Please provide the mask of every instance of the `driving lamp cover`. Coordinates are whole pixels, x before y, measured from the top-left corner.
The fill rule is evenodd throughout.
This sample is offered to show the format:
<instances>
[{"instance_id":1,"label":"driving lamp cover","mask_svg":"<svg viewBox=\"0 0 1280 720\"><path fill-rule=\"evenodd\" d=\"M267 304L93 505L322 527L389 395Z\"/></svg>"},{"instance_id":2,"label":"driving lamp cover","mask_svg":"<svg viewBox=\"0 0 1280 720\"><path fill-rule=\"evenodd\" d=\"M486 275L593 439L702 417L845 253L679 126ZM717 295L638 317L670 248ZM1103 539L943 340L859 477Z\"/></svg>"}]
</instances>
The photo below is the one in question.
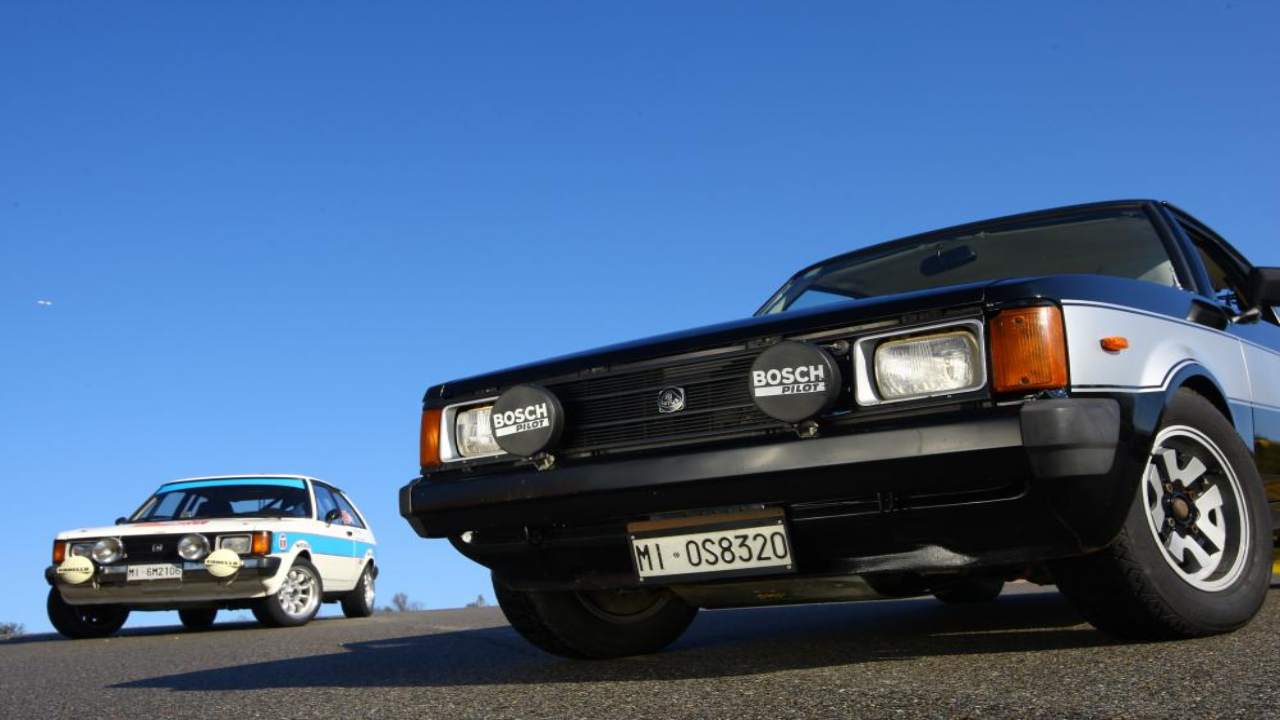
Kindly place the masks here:
<instances>
[{"instance_id":1,"label":"driving lamp cover","mask_svg":"<svg viewBox=\"0 0 1280 720\"><path fill-rule=\"evenodd\" d=\"M204 566L211 575L217 578L227 578L237 573L244 564L238 554L229 549L224 548L212 552L203 562Z\"/></svg>"},{"instance_id":2,"label":"driving lamp cover","mask_svg":"<svg viewBox=\"0 0 1280 720\"><path fill-rule=\"evenodd\" d=\"M839 397L843 383L839 366L829 352L819 346L797 341L783 341L762 352L755 361L750 372L750 383L752 398L757 407L766 414L781 421L795 423L811 418L831 407Z\"/></svg>"},{"instance_id":3,"label":"driving lamp cover","mask_svg":"<svg viewBox=\"0 0 1280 720\"><path fill-rule=\"evenodd\" d=\"M93 576L95 569L91 560L83 556L71 556L56 568L57 577L68 584L78 585L86 582Z\"/></svg>"},{"instance_id":4,"label":"driving lamp cover","mask_svg":"<svg viewBox=\"0 0 1280 720\"><path fill-rule=\"evenodd\" d=\"M531 457L554 446L563 432L565 421L562 405L555 395L541 386L526 384L512 387L502 393L494 404L489 420L493 435L497 443L505 452L525 457Z\"/></svg>"}]
</instances>

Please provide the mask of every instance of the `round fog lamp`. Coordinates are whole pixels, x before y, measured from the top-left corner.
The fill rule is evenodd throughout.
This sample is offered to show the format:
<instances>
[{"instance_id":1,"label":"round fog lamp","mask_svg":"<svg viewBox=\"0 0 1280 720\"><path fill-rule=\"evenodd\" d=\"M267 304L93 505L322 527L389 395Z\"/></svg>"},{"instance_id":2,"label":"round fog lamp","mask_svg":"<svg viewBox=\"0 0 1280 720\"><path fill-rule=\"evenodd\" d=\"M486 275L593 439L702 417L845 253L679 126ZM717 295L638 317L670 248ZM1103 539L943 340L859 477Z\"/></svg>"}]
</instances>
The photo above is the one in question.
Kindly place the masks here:
<instances>
[{"instance_id":1,"label":"round fog lamp","mask_svg":"<svg viewBox=\"0 0 1280 720\"><path fill-rule=\"evenodd\" d=\"M194 534L183 536L178 544L178 553L183 559L193 561L199 560L204 557L209 553L209 545L207 540L202 535Z\"/></svg>"}]
</instances>

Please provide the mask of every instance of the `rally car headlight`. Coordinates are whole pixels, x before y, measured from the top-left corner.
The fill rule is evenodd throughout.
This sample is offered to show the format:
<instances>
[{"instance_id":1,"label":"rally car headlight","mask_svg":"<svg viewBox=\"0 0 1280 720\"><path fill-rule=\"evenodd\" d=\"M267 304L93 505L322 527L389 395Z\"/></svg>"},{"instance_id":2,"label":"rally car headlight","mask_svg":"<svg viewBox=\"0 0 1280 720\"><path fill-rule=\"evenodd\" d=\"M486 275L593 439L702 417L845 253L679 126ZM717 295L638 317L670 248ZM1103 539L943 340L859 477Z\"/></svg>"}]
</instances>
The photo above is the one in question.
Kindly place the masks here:
<instances>
[{"instance_id":1,"label":"rally car headlight","mask_svg":"<svg viewBox=\"0 0 1280 720\"><path fill-rule=\"evenodd\" d=\"M875 383L880 396L886 401L959 392L977 388L984 382L980 368L982 361L977 341L972 333L960 330L885 342L876 348L874 357Z\"/></svg>"},{"instance_id":2,"label":"rally car headlight","mask_svg":"<svg viewBox=\"0 0 1280 720\"><path fill-rule=\"evenodd\" d=\"M502 452L492 433L490 422L492 406L484 406L457 412L455 423L455 440L459 453L464 457L496 454Z\"/></svg>"},{"instance_id":3,"label":"rally car headlight","mask_svg":"<svg viewBox=\"0 0 1280 720\"><path fill-rule=\"evenodd\" d=\"M109 564L121 558L123 554L123 547L120 541L115 538L105 538L96 542L92 547L90 555L95 562L102 564Z\"/></svg>"},{"instance_id":4,"label":"rally car headlight","mask_svg":"<svg viewBox=\"0 0 1280 720\"><path fill-rule=\"evenodd\" d=\"M233 535L220 537L218 540L218 548L229 550L241 555L246 555L251 553L253 548L253 543L251 535Z\"/></svg>"},{"instance_id":5,"label":"rally car headlight","mask_svg":"<svg viewBox=\"0 0 1280 720\"><path fill-rule=\"evenodd\" d=\"M207 540L204 536L196 534L191 534L182 537L178 544L178 553L184 560L196 561L201 559L209 553L209 544Z\"/></svg>"},{"instance_id":6,"label":"rally car headlight","mask_svg":"<svg viewBox=\"0 0 1280 720\"><path fill-rule=\"evenodd\" d=\"M90 542L85 543L74 543L70 545L69 555L92 558L92 552L96 543Z\"/></svg>"}]
</instances>

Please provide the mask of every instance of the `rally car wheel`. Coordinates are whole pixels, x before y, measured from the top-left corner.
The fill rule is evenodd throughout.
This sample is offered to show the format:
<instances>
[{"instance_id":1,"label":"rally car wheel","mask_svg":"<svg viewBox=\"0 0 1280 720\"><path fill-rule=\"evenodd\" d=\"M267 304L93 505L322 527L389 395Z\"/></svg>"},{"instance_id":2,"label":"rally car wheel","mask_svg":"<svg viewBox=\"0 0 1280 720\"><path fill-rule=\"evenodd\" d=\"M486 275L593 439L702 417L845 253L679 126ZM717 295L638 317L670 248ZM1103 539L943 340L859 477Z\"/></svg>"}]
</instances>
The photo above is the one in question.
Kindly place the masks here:
<instances>
[{"instance_id":1,"label":"rally car wheel","mask_svg":"<svg viewBox=\"0 0 1280 720\"><path fill-rule=\"evenodd\" d=\"M699 609L686 603L669 590L661 589L594 591L523 591L512 589L495 576L494 587L498 604L513 628L527 640L544 651L565 657L587 659L604 659L657 652L673 642L687 629Z\"/></svg>"},{"instance_id":2,"label":"rally car wheel","mask_svg":"<svg viewBox=\"0 0 1280 720\"><path fill-rule=\"evenodd\" d=\"M125 623L129 614L129 610L120 606L108 605L96 605L74 606L66 603L57 588L51 588L47 600L47 612L50 622L59 633L70 639L84 639L108 637L117 632Z\"/></svg>"},{"instance_id":3,"label":"rally car wheel","mask_svg":"<svg viewBox=\"0 0 1280 720\"><path fill-rule=\"evenodd\" d=\"M315 616L319 609L323 594L322 581L314 566L304 559L297 559L289 569L279 590L274 594L259 600L252 607L253 614L261 624L271 627L288 627L305 625Z\"/></svg>"},{"instance_id":4,"label":"rally car wheel","mask_svg":"<svg viewBox=\"0 0 1280 720\"><path fill-rule=\"evenodd\" d=\"M341 601L341 605L344 615L348 618L361 618L370 616L374 613L376 599L375 584L372 566L365 569L354 590L344 595Z\"/></svg>"},{"instance_id":5,"label":"rally car wheel","mask_svg":"<svg viewBox=\"0 0 1280 720\"><path fill-rule=\"evenodd\" d=\"M974 604L994 601L1000 594L1004 585L1003 579L998 577L966 577L938 587L933 591L933 595L940 601L950 604Z\"/></svg>"},{"instance_id":6,"label":"rally car wheel","mask_svg":"<svg viewBox=\"0 0 1280 720\"><path fill-rule=\"evenodd\" d=\"M180 620L184 627L193 630L202 630L210 628L214 624L218 611L215 607L206 609L183 609L178 611Z\"/></svg>"},{"instance_id":7,"label":"rally car wheel","mask_svg":"<svg viewBox=\"0 0 1280 720\"><path fill-rule=\"evenodd\" d=\"M1058 562L1052 569L1060 588L1090 622L1107 633L1131 639L1166 639L1210 635L1238 629L1254 617L1265 599L1271 575L1271 521L1263 485L1247 447L1225 417L1203 397L1185 389L1174 395L1159 429L1140 486L1118 539L1108 548L1092 555Z\"/></svg>"}]
</instances>

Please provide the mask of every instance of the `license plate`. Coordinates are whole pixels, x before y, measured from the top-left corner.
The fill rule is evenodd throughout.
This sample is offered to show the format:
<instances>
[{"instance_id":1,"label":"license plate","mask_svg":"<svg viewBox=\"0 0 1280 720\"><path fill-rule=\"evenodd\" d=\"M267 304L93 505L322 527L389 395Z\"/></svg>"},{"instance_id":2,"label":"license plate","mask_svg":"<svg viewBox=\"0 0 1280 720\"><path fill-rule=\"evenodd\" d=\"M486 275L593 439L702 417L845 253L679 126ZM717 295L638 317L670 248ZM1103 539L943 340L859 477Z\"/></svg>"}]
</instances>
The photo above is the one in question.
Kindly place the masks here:
<instances>
[{"instance_id":1,"label":"license plate","mask_svg":"<svg viewBox=\"0 0 1280 720\"><path fill-rule=\"evenodd\" d=\"M683 581L701 576L726 576L763 574L792 571L793 567L790 541L785 523L779 513L768 519L743 520L737 523L715 523L714 519L703 521L704 527L671 528L666 532L637 532L642 523L632 524L630 540L633 558L640 580L677 577Z\"/></svg>"},{"instance_id":2,"label":"license plate","mask_svg":"<svg viewBox=\"0 0 1280 720\"><path fill-rule=\"evenodd\" d=\"M183 572L181 565L171 564L144 564L142 565L129 565L127 571L127 581L182 580Z\"/></svg>"}]
</instances>

